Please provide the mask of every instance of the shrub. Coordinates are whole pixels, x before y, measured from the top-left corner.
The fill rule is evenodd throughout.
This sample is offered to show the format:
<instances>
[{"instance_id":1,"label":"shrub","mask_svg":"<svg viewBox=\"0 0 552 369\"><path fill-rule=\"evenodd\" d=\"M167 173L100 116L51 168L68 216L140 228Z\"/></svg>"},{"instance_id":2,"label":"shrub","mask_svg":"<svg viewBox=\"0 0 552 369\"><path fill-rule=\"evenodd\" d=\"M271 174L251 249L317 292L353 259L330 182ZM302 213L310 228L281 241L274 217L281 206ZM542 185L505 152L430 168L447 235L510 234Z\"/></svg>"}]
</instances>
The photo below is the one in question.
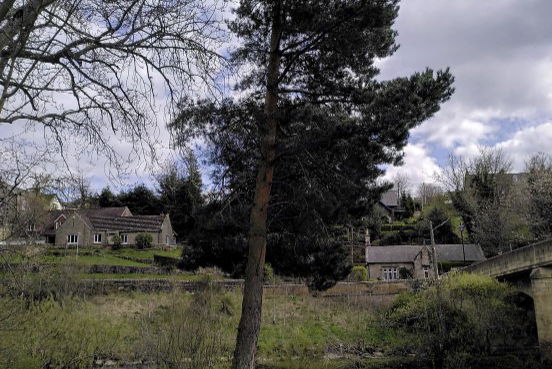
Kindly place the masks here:
<instances>
[{"instance_id":1,"label":"shrub","mask_svg":"<svg viewBox=\"0 0 552 369\"><path fill-rule=\"evenodd\" d=\"M268 284L274 284L275 280L274 270L273 269L270 263L266 263L264 266L264 282Z\"/></svg>"},{"instance_id":2,"label":"shrub","mask_svg":"<svg viewBox=\"0 0 552 369\"><path fill-rule=\"evenodd\" d=\"M226 345L223 326L224 322L224 316L233 315L235 308L233 302L218 289L208 279L201 282L202 290L193 295L193 299L189 305L183 299L174 299L169 306L165 306L144 318L140 333L142 350L146 357L163 368L195 369L214 368L219 366L221 357L230 355L230 345Z\"/></svg>"},{"instance_id":3,"label":"shrub","mask_svg":"<svg viewBox=\"0 0 552 369\"><path fill-rule=\"evenodd\" d=\"M8 274L3 283L4 292L9 296L14 298L21 297L29 304L42 300L51 299L61 303L68 298L77 295L79 291L80 283L79 273L82 273L82 266L70 262L51 266L28 264L25 262Z\"/></svg>"},{"instance_id":4,"label":"shrub","mask_svg":"<svg viewBox=\"0 0 552 369\"><path fill-rule=\"evenodd\" d=\"M142 249L149 248L151 247L153 242L153 238L151 234L147 233L140 233L136 235L135 241L137 248Z\"/></svg>"},{"instance_id":5,"label":"shrub","mask_svg":"<svg viewBox=\"0 0 552 369\"><path fill-rule=\"evenodd\" d=\"M487 356L491 355L495 347L509 347L514 350L519 344L518 335L519 322L524 321L523 313L512 302L514 293L513 289L488 277L468 274L451 273L447 278L420 292L401 295L387 312L386 320L393 327L401 329L416 336L415 351L431 362L433 368L451 368L452 362L458 363L461 357Z\"/></svg>"},{"instance_id":6,"label":"shrub","mask_svg":"<svg viewBox=\"0 0 552 369\"><path fill-rule=\"evenodd\" d=\"M399 270L399 275L400 279L412 279L413 277L412 271L410 269L403 267L402 266Z\"/></svg>"},{"instance_id":7,"label":"shrub","mask_svg":"<svg viewBox=\"0 0 552 369\"><path fill-rule=\"evenodd\" d=\"M111 237L112 245L112 249L115 250L120 249L121 247L122 241L120 236L116 234Z\"/></svg>"},{"instance_id":8,"label":"shrub","mask_svg":"<svg viewBox=\"0 0 552 369\"><path fill-rule=\"evenodd\" d=\"M367 281L368 277L368 271L366 267L362 266L354 266L352 269L350 276L350 280L353 281Z\"/></svg>"}]
</instances>

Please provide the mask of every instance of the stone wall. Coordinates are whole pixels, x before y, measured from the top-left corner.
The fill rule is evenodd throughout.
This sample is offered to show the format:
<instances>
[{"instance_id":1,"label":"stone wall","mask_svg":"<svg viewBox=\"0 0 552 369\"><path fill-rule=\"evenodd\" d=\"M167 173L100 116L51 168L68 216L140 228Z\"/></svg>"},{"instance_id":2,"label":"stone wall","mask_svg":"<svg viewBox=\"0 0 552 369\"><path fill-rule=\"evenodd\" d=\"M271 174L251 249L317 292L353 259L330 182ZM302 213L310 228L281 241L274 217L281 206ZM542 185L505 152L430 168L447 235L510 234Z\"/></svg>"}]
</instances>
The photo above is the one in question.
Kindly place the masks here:
<instances>
[{"instance_id":1,"label":"stone wall","mask_svg":"<svg viewBox=\"0 0 552 369\"><path fill-rule=\"evenodd\" d=\"M195 281L178 281L161 279L157 280L153 279L144 280L118 279L108 279L104 280L84 280L82 283L82 292L87 295L106 294L117 292L142 292L144 293L178 291L193 293L204 287L204 283ZM404 281L382 282L340 282L335 286L328 290L317 294L323 297L358 296L394 296L402 292L415 290L418 286L419 282L412 280L402 280ZM278 284L276 285L265 285L264 290L265 296L307 296L311 294L305 284ZM232 280L218 280L212 282L218 287L226 290L243 289L243 280L239 279Z\"/></svg>"}]
</instances>

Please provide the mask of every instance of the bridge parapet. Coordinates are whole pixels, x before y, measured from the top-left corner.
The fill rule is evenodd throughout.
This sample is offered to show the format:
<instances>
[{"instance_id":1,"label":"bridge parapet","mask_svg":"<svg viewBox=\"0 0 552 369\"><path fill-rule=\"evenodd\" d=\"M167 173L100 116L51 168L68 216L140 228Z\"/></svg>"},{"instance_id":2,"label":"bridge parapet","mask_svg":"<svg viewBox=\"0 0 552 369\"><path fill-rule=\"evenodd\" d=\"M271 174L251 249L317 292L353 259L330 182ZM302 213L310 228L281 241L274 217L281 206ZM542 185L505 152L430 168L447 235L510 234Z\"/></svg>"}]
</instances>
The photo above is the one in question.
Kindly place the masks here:
<instances>
[{"instance_id":1,"label":"bridge parapet","mask_svg":"<svg viewBox=\"0 0 552 369\"><path fill-rule=\"evenodd\" d=\"M529 272L535 268L552 265L552 240L547 240L516 249L510 252L490 258L484 261L470 265L462 269L464 272L486 275L496 278L523 272Z\"/></svg>"},{"instance_id":2,"label":"bridge parapet","mask_svg":"<svg viewBox=\"0 0 552 369\"><path fill-rule=\"evenodd\" d=\"M463 272L487 275L496 278L503 278L522 286L532 296L535 308L535 315L541 351L544 357L552 359L552 267L552 240L546 240L521 248L512 251L463 268Z\"/></svg>"}]
</instances>

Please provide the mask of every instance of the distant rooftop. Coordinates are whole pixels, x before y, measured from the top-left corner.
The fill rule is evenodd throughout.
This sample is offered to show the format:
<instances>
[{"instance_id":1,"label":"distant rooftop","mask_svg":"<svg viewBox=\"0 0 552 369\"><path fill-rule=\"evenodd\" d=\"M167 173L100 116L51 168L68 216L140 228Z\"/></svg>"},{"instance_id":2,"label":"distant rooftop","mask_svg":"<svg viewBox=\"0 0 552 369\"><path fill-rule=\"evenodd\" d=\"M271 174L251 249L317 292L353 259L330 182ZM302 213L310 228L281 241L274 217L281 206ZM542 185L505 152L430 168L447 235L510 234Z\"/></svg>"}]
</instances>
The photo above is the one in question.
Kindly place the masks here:
<instances>
[{"instance_id":1,"label":"distant rooftop","mask_svg":"<svg viewBox=\"0 0 552 369\"><path fill-rule=\"evenodd\" d=\"M395 246L371 246L367 247L366 254L368 263L403 263L412 262L420 251L425 247L430 246L416 245L397 245ZM463 249L462 244L438 244L436 248L437 257L439 261L464 261L463 254L465 250L466 261L472 262L477 261L481 261L486 259L480 246L473 244L465 244Z\"/></svg>"},{"instance_id":2,"label":"distant rooftop","mask_svg":"<svg viewBox=\"0 0 552 369\"><path fill-rule=\"evenodd\" d=\"M398 207L399 205L399 199L397 191L394 189L390 189L382 194L382 196L380 202L387 207L391 208Z\"/></svg>"}]
</instances>

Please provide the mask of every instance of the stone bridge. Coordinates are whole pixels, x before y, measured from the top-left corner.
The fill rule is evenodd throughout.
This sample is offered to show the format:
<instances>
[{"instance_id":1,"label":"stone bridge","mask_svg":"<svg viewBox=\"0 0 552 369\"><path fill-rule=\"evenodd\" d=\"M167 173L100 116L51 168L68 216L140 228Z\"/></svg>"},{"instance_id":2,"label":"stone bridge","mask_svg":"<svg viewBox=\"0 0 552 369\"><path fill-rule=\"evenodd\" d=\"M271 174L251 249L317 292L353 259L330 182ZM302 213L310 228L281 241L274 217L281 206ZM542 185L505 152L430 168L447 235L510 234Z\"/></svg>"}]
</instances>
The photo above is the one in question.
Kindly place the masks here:
<instances>
[{"instance_id":1,"label":"stone bridge","mask_svg":"<svg viewBox=\"0 0 552 369\"><path fill-rule=\"evenodd\" d=\"M542 352L547 356L552 358L552 240L546 240L493 257L481 262L462 268L465 272L491 276L501 281L507 282L517 287L522 291L533 298L539 341Z\"/></svg>"}]
</instances>

